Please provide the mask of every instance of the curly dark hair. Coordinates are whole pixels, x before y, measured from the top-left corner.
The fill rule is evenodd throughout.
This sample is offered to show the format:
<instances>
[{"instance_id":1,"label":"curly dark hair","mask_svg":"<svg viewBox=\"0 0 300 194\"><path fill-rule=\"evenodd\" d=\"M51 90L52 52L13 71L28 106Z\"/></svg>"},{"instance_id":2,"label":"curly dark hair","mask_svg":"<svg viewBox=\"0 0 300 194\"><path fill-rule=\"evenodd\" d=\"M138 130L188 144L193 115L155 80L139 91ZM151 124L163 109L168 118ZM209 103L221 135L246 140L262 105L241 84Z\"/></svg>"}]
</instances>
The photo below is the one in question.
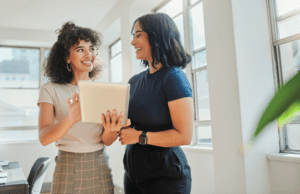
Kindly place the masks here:
<instances>
[{"instance_id":1,"label":"curly dark hair","mask_svg":"<svg viewBox=\"0 0 300 194\"><path fill-rule=\"evenodd\" d=\"M69 51L72 46L79 44L79 40L85 40L86 42L90 42L95 46L97 53L102 43L102 35L94 30L87 28L78 27L74 23L69 21L64 24L61 29L55 31L59 34L57 40L52 47L48 58L46 63L44 63L45 74L52 82L61 84L65 84L70 83L74 76L73 71L69 72L67 68L67 59L71 53ZM102 62L100 65L99 55L96 59L93 68L91 72L89 72L89 77L93 79L97 78L102 70Z\"/></svg>"},{"instance_id":2,"label":"curly dark hair","mask_svg":"<svg viewBox=\"0 0 300 194\"><path fill-rule=\"evenodd\" d=\"M169 67L176 66L184 69L191 60L191 56L185 51L180 40L180 34L178 29L175 23L171 17L166 14L162 13L154 13L152 14L147 14L136 19L133 24L131 32L133 34L134 29L134 25L138 22L142 30L147 33L149 43L151 48L151 52L153 61L151 65L155 68L161 61L163 67ZM144 67L149 67L148 61L142 59L142 63Z\"/></svg>"}]
</instances>

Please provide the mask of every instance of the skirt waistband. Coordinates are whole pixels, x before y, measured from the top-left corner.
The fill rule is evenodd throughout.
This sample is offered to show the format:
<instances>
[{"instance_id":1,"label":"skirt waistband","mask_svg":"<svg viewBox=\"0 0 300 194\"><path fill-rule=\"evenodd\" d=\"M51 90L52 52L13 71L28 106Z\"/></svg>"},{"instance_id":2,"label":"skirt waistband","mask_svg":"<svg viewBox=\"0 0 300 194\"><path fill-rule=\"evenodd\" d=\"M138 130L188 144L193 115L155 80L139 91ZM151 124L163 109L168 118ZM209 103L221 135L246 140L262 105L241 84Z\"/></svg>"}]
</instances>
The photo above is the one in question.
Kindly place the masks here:
<instances>
[{"instance_id":1,"label":"skirt waistband","mask_svg":"<svg viewBox=\"0 0 300 194\"><path fill-rule=\"evenodd\" d=\"M102 149L94 152L83 153L67 152L59 149L58 152L59 155L63 155L68 156L66 155L71 156L89 156L100 155L104 154L102 153L106 151L104 150L105 148Z\"/></svg>"}]
</instances>

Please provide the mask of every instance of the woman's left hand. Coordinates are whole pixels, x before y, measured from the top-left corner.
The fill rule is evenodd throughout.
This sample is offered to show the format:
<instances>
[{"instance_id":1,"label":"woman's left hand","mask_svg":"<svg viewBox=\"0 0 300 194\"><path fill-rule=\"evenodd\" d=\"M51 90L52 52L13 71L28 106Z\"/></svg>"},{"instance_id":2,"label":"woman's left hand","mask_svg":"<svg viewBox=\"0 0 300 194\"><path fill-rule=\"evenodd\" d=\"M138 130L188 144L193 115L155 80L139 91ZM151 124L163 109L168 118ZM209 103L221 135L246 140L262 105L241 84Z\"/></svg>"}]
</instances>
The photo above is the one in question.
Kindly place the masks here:
<instances>
[{"instance_id":1,"label":"woman's left hand","mask_svg":"<svg viewBox=\"0 0 300 194\"><path fill-rule=\"evenodd\" d=\"M139 143L139 136L141 135L142 131L139 131L134 129L130 127L129 127L122 129L120 132L119 137L119 141L120 141L122 145L133 144Z\"/></svg>"}]
</instances>

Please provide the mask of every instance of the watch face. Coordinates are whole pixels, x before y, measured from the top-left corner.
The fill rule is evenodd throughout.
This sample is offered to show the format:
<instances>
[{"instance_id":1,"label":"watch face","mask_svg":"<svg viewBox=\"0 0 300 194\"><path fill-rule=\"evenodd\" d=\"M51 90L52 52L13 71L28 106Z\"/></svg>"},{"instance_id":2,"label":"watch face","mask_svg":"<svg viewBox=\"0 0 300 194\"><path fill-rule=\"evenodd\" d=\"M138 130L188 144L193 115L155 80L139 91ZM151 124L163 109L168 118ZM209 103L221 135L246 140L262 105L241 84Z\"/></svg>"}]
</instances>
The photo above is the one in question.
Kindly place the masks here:
<instances>
[{"instance_id":1,"label":"watch face","mask_svg":"<svg viewBox=\"0 0 300 194\"><path fill-rule=\"evenodd\" d=\"M144 145L148 144L147 143L147 137L139 137L139 144Z\"/></svg>"}]
</instances>

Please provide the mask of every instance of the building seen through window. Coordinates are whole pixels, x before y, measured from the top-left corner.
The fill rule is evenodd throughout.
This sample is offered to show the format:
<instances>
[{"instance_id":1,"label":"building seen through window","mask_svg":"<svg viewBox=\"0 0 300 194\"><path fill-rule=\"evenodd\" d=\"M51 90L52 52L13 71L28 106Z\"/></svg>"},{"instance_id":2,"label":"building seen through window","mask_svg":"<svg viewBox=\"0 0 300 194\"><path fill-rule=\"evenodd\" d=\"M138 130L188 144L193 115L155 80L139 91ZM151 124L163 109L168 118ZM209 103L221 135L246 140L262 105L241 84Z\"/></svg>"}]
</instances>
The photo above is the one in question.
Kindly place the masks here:
<instances>
[{"instance_id":1,"label":"building seen through window","mask_svg":"<svg viewBox=\"0 0 300 194\"><path fill-rule=\"evenodd\" d=\"M19 48L0 47L0 88L39 88L39 78L40 60L40 56L39 49Z\"/></svg>"}]
</instances>

